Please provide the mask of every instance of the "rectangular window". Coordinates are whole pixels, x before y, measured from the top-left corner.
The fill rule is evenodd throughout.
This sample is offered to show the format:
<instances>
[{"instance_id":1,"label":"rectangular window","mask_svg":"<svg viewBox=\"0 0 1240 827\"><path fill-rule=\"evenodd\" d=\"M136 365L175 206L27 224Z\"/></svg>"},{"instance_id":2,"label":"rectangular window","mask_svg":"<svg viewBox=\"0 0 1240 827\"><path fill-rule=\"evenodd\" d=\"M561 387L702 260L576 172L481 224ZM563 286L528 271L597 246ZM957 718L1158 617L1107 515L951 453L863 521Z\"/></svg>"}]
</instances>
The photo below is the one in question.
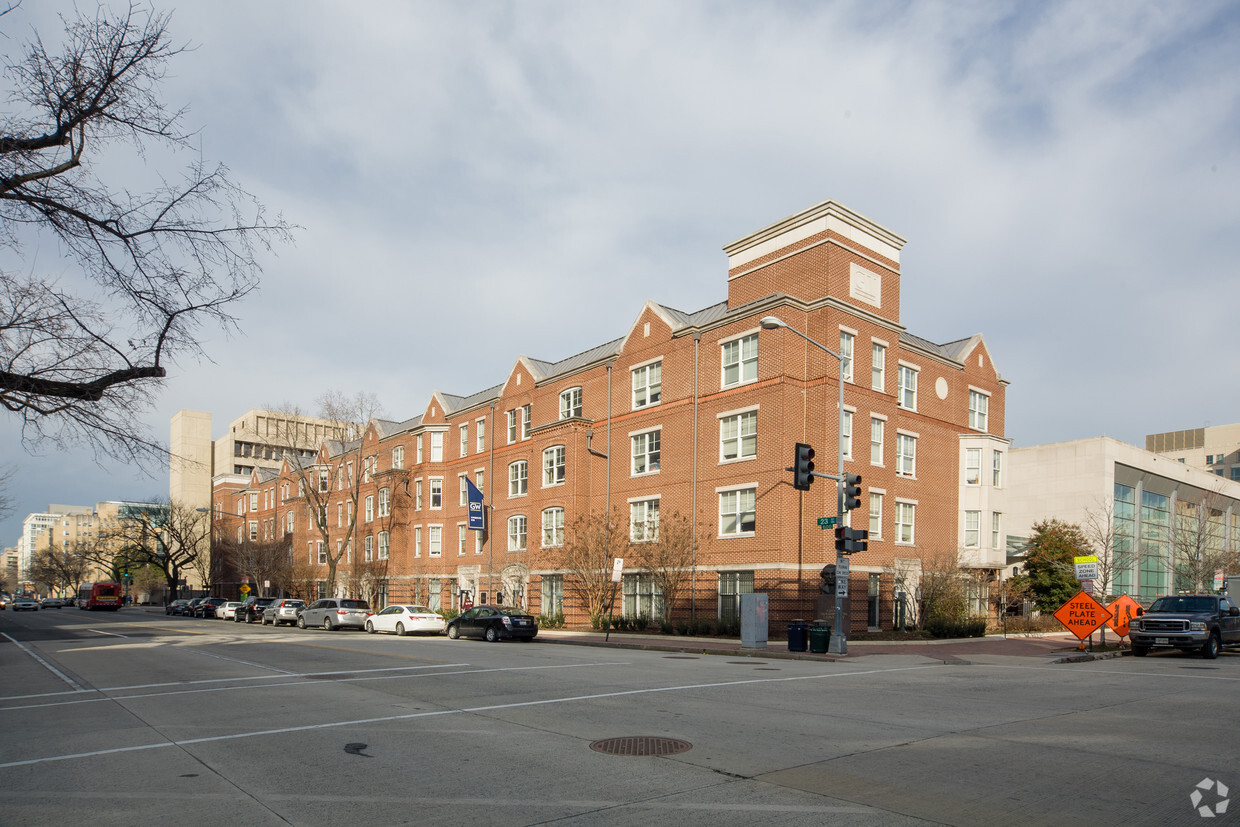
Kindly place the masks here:
<instances>
[{"instance_id":1,"label":"rectangular window","mask_svg":"<svg viewBox=\"0 0 1240 827\"><path fill-rule=\"evenodd\" d=\"M422 557L422 534L420 526L414 526L413 529L414 547L415 557Z\"/></svg>"},{"instance_id":2,"label":"rectangular window","mask_svg":"<svg viewBox=\"0 0 1240 827\"><path fill-rule=\"evenodd\" d=\"M444 454L444 433L441 431L430 433L430 462L442 462Z\"/></svg>"},{"instance_id":3,"label":"rectangular window","mask_svg":"<svg viewBox=\"0 0 1240 827\"><path fill-rule=\"evenodd\" d=\"M373 536L367 535L364 539L364 562L371 562L373 558Z\"/></svg>"},{"instance_id":4,"label":"rectangular window","mask_svg":"<svg viewBox=\"0 0 1240 827\"><path fill-rule=\"evenodd\" d=\"M561 485L565 482L566 446L560 445L545 449L543 453L543 487Z\"/></svg>"},{"instance_id":5,"label":"rectangular window","mask_svg":"<svg viewBox=\"0 0 1240 827\"><path fill-rule=\"evenodd\" d=\"M649 575L641 574L625 574L622 578L623 606L622 613L625 618L639 618L654 619L663 617L663 602L661 593Z\"/></svg>"},{"instance_id":6,"label":"rectangular window","mask_svg":"<svg viewBox=\"0 0 1240 827\"><path fill-rule=\"evenodd\" d=\"M564 594L563 575L541 575L541 614L548 616L555 616L563 613L563 598Z\"/></svg>"},{"instance_id":7,"label":"rectangular window","mask_svg":"<svg viewBox=\"0 0 1240 827\"><path fill-rule=\"evenodd\" d=\"M390 553L390 533L387 531L381 531L378 536L378 559L383 560L389 559Z\"/></svg>"},{"instance_id":8,"label":"rectangular window","mask_svg":"<svg viewBox=\"0 0 1240 827\"><path fill-rule=\"evenodd\" d=\"M980 511L972 510L967 510L965 514L964 545L967 548L978 548L980 543Z\"/></svg>"},{"instance_id":9,"label":"rectangular window","mask_svg":"<svg viewBox=\"0 0 1240 827\"><path fill-rule=\"evenodd\" d=\"M980 484L981 449L977 448L967 448L965 451L965 484L971 486L976 486Z\"/></svg>"},{"instance_id":10,"label":"rectangular window","mask_svg":"<svg viewBox=\"0 0 1240 827\"><path fill-rule=\"evenodd\" d=\"M997 550L1005 547L1001 542L1000 521L1001 516L999 512L992 512L991 529L992 533L991 548Z\"/></svg>"},{"instance_id":11,"label":"rectangular window","mask_svg":"<svg viewBox=\"0 0 1240 827\"><path fill-rule=\"evenodd\" d=\"M432 578L428 580L428 591L427 606L433 611L437 612L442 608L441 583L440 578Z\"/></svg>"},{"instance_id":12,"label":"rectangular window","mask_svg":"<svg viewBox=\"0 0 1240 827\"><path fill-rule=\"evenodd\" d=\"M872 345L872 388L881 392L885 390L885 366L886 346L875 342Z\"/></svg>"},{"instance_id":13,"label":"rectangular window","mask_svg":"<svg viewBox=\"0 0 1240 827\"><path fill-rule=\"evenodd\" d=\"M415 479L415 510L421 510L423 506L423 484L421 479Z\"/></svg>"},{"instance_id":14,"label":"rectangular window","mask_svg":"<svg viewBox=\"0 0 1240 827\"><path fill-rule=\"evenodd\" d=\"M853 458L852 443L852 433L853 413L850 411L842 411L841 422L841 430L840 449L844 458L851 460Z\"/></svg>"},{"instance_id":15,"label":"rectangular window","mask_svg":"<svg viewBox=\"0 0 1240 827\"><path fill-rule=\"evenodd\" d=\"M970 390L969 397L969 427L974 430L986 432L988 425L988 408L989 396L977 391Z\"/></svg>"},{"instance_id":16,"label":"rectangular window","mask_svg":"<svg viewBox=\"0 0 1240 827\"><path fill-rule=\"evenodd\" d=\"M916 474L916 438L910 435L897 433L897 461L896 470L897 476L913 478Z\"/></svg>"},{"instance_id":17,"label":"rectangular window","mask_svg":"<svg viewBox=\"0 0 1240 827\"><path fill-rule=\"evenodd\" d=\"M752 534L756 527L756 488L746 488L719 492L720 536L740 536Z\"/></svg>"},{"instance_id":18,"label":"rectangular window","mask_svg":"<svg viewBox=\"0 0 1240 827\"><path fill-rule=\"evenodd\" d=\"M758 333L722 343L722 376L721 383L724 388L733 387L744 383L756 381L758 361Z\"/></svg>"},{"instance_id":19,"label":"rectangular window","mask_svg":"<svg viewBox=\"0 0 1240 827\"><path fill-rule=\"evenodd\" d=\"M384 488L379 490L378 495L378 517L384 517L389 516L390 512L390 489Z\"/></svg>"},{"instance_id":20,"label":"rectangular window","mask_svg":"<svg viewBox=\"0 0 1240 827\"><path fill-rule=\"evenodd\" d=\"M868 529L870 537L877 540L883 535L881 530L882 522L883 494L871 491L869 495L869 525Z\"/></svg>"},{"instance_id":21,"label":"rectangular window","mask_svg":"<svg viewBox=\"0 0 1240 827\"><path fill-rule=\"evenodd\" d=\"M532 424L532 406L528 404L521 408L522 416L522 431L521 436L522 440L529 440Z\"/></svg>"},{"instance_id":22,"label":"rectangular window","mask_svg":"<svg viewBox=\"0 0 1240 827\"><path fill-rule=\"evenodd\" d=\"M329 469L324 468L320 468L318 474L318 492L326 492L330 490L330 474Z\"/></svg>"},{"instance_id":23,"label":"rectangular window","mask_svg":"<svg viewBox=\"0 0 1240 827\"><path fill-rule=\"evenodd\" d=\"M909 410L917 410L917 389L918 371L912 367L900 364L898 368L898 380L897 403L899 407Z\"/></svg>"},{"instance_id":24,"label":"rectangular window","mask_svg":"<svg viewBox=\"0 0 1240 827\"><path fill-rule=\"evenodd\" d=\"M915 536L915 504L897 501L896 506L896 522L895 527L896 531L895 542L902 545L913 545Z\"/></svg>"},{"instance_id":25,"label":"rectangular window","mask_svg":"<svg viewBox=\"0 0 1240 827\"><path fill-rule=\"evenodd\" d=\"M510 410L506 412L507 424L507 438L508 444L513 444L517 442L517 428L518 420L517 416L518 412L515 410Z\"/></svg>"},{"instance_id":26,"label":"rectangular window","mask_svg":"<svg viewBox=\"0 0 1240 827\"><path fill-rule=\"evenodd\" d=\"M720 417L721 461L729 461L756 458L757 411L747 411Z\"/></svg>"},{"instance_id":27,"label":"rectangular window","mask_svg":"<svg viewBox=\"0 0 1240 827\"><path fill-rule=\"evenodd\" d=\"M562 420L572 418L579 418L583 416L582 399L582 388L578 387L574 387L561 392L560 397L560 405L559 418Z\"/></svg>"},{"instance_id":28,"label":"rectangular window","mask_svg":"<svg viewBox=\"0 0 1240 827\"><path fill-rule=\"evenodd\" d=\"M326 547L323 541L319 540L317 543L317 557L319 565L326 565L328 561Z\"/></svg>"},{"instance_id":29,"label":"rectangular window","mask_svg":"<svg viewBox=\"0 0 1240 827\"><path fill-rule=\"evenodd\" d=\"M661 431L656 430L634 435L631 439L632 474L636 475L658 472L661 466Z\"/></svg>"},{"instance_id":30,"label":"rectangular window","mask_svg":"<svg viewBox=\"0 0 1240 827\"><path fill-rule=\"evenodd\" d=\"M632 369L632 408L636 409L660 403L661 397L661 361Z\"/></svg>"},{"instance_id":31,"label":"rectangular window","mask_svg":"<svg viewBox=\"0 0 1240 827\"><path fill-rule=\"evenodd\" d=\"M436 526L429 526L428 537L428 553L430 557L442 557L442 526L434 525Z\"/></svg>"},{"instance_id":32,"label":"rectangular window","mask_svg":"<svg viewBox=\"0 0 1240 827\"><path fill-rule=\"evenodd\" d=\"M527 542L527 523L525 515L514 515L508 519L508 552L525 551Z\"/></svg>"},{"instance_id":33,"label":"rectangular window","mask_svg":"<svg viewBox=\"0 0 1240 827\"><path fill-rule=\"evenodd\" d=\"M258 500L258 492L251 492L249 496L250 503L249 508L250 511L256 511L259 509Z\"/></svg>"},{"instance_id":34,"label":"rectangular window","mask_svg":"<svg viewBox=\"0 0 1240 827\"><path fill-rule=\"evenodd\" d=\"M364 522L369 523L374 520L374 499L373 495L368 495L365 499Z\"/></svg>"},{"instance_id":35,"label":"rectangular window","mask_svg":"<svg viewBox=\"0 0 1240 827\"><path fill-rule=\"evenodd\" d=\"M883 454L885 431L885 420L875 417L871 417L871 445L870 460L872 465L883 466Z\"/></svg>"},{"instance_id":36,"label":"rectangular window","mask_svg":"<svg viewBox=\"0 0 1240 827\"><path fill-rule=\"evenodd\" d=\"M741 594L753 594L754 582L754 571L749 571L719 572L718 589L718 616L720 620L739 622L741 617Z\"/></svg>"},{"instance_id":37,"label":"rectangular window","mask_svg":"<svg viewBox=\"0 0 1240 827\"><path fill-rule=\"evenodd\" d=\"M459 426L459 456L464 457L468 455L468 444L469 440L468 433L468 424L463 424Z\"/></svg>"},{"instance_id":38,"label":"rectangular window","mask_svg":"<svg viewBox=\"0 0 1240 827\"><path fill-rule=\"evenodd\" d=\"M468 506L468 499L467 474L462 474L458 476L458 505L463 506Z\"/></svg>"},{"instance_id":39,"label":"rectangular window","mask_svg":"<svg viewBox=\"0 0 1240 827\"><path fill-rule=\"evenodd\" d=\"M430 500L429 507L432 509L441 509L443 506L443 483L442 478L433 478L429 480L429 490Z\"/></svg>"},{"instance_id":40,"label":"rectangular window","mask_svg":"<svg viewBox=\"0 0 1240 827\"><path fill-rule=\"evenodd\" d=\"M853 382L854 378L853 362L855 337L852 333L841 330L839 350L841 374L845 382Z\"/></svg>"},{"instance_id":41,"label":"rectangular window","mask_svg":"<svg viewBox=\"0 0 1240 827\"><path fill-rule=\"evenodd\" d=\"M476 452L481 453L485 450L486 432L486 421L483 417L475 422L476 444Z\"/></svg>"},{"instance_id":42,"label":"rectangular window","mask_svg":"<svg viewBox=\"0 0 1240 827\"><path fill-rule=\"evenodd\" d=\"M399 470L404 468L404 446L398 446L393 448L392 453L392 468Z\"/></svg>"},{"instance_id":43,"label":"rectangular window","mask_svg":"<svg viewBox=\"0 0 1240 827\"><path fill-rule=\"evenodd\" d=\"M257 541L258 537L258 521L251 521L248 525L248 535L250 541ZM53 543L55 542L53 538Z\"/></svg>"},{"instance_id":44,"label":"rectangular window","mask_svg":"<svg viewBox=\"0 0 1240 827\"><path fill-rule=\"evenodd\" d=\"M1001 486L1002 452L998 451L993 451L992 456L992 485L997 488Z\"/></svg>"},{"instance_id":45,"label":"rectangular window","mask_svg":"<svg viewBox=\"0 0 1240 827\"><path fill-rule=\"evenodd\" d=\"M467 553L468 537L468 528L467 524L458 524L458 556L463 556Z\"/></svg>"},{"instance_id":46,"label":"rectangular window","mask_svg":"<svg viewBox=\"0 0 1240 827\"><path fill-rule=\"evenodd\" d=\"M526 494L528 489L528 473L527 462L523 460L509 464L509 497L522 496Z\"/></svg>"},{"instance_id":47,"label":"rectangular window","mask_svg":"<svg viewBox=\"0 0 1240 827\"><path fill-rule=\"evenodd\" d=\"M560 507L546 508L542 513L542 546L546 548L562 546L564 541L564 509Z\"/></svg>"},{"instance_id":48,"label":"rectangular window","mask_svg":"<svg viewBox=\"0 0 1240 827\"><path fill-rule=\"evenodd\" d=\"M423 434L418 434L415 439L416 464L421 464L423 461Z\"/></svg>"},{"instance_id":49,"label":"rectangular window","mask_svg":"<svg viewBox=\"0 0 1240 827\"><path fill-rule=\"evenodd\" d=\"M659 499L652 499L630 502L630 542L652 542L658 539Z\"/></svg>"}]
</instances>

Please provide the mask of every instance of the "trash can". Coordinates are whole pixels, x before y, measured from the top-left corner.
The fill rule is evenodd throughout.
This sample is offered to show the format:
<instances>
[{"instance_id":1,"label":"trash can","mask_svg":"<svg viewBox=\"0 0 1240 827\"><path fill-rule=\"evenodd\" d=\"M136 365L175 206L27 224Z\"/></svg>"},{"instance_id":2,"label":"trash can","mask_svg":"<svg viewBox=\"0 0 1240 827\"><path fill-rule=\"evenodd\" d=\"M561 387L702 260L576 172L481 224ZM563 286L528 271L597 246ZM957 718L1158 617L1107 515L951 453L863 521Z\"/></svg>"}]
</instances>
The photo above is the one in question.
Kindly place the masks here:
<instances>
[{"instance_id":1,"label":"trash can","mask_svg":"<svg viewBox=\"0 0 1240 827\"><path fill-rule=\"evenodd\" d=\"M831 624L816 621L808 627L808 643L810 652L820 654L827 653L829 649L829 641L831 634Z\"/></svg>"},{"instance_id":2,"label":"trash can","mask_svg":"<svg viewBox=\"0 0 1240 827\"><path fill-rule=\"evenodd\" d=\"M788 646L788 651L805 652L807 647L807 638L809 629L809 625L803 620L798 619L789 623L787 628Z\"/></svg>"}]
</instances>

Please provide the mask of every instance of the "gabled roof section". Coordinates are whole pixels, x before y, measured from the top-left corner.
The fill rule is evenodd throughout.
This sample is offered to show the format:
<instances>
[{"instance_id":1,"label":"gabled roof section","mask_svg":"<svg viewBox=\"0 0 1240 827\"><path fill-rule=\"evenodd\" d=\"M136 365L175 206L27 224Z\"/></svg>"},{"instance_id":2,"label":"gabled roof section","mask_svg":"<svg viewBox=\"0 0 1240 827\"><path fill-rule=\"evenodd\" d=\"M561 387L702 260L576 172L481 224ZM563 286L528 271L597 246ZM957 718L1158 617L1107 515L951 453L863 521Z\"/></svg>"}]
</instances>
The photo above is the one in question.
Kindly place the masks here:
<instances>
[{"instance_id":1,"label":"gabled roof section","mask_svg":"<svg viewBox=\"0 0 1240 827\"><path fill-rule=\"evenodd\" d=\"M924 351L948 361L963 365L970 354L975 351L978 346L985 347L984 339L981 333L943 344L936 344L906 331L901 331L899 336L901 343L912 348ZM991 369L995 370L996 376L1000 375L992 364Z\"/></svg>"}]
</instances>

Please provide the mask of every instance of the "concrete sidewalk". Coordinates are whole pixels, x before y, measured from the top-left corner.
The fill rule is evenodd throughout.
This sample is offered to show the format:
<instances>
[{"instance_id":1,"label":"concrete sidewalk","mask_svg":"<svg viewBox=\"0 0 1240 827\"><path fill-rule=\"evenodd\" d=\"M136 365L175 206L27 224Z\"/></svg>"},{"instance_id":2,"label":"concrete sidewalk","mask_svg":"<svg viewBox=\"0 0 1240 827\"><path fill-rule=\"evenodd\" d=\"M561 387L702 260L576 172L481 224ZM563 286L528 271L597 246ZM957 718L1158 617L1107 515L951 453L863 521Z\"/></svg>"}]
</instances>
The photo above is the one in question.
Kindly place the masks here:
<instances>
[{"instance_id":1,"label":"concrete sidewalk","mask_svg":"<svg viewBox=\"0 0 1240 827\"><path fill-rule=\"evenodd\" d=\"M538 634L538 641L565 644L695 654L707 654L743 657L829 661L853 661L859 658L888 655L911 655L942 663L968 664L972 657L990 655L1031 658L1041 662L1072 662L1112 658L1127 654L1128 650L1091 653L1079 650L1075 636L1065 633L1019 636L907 641L848 641L846 655L788 651L786 640L770 640L765 648L744 648L737 638L696 637L624 632L608 634L596 631L542 628Z\"/></svg>"}]
</instances>

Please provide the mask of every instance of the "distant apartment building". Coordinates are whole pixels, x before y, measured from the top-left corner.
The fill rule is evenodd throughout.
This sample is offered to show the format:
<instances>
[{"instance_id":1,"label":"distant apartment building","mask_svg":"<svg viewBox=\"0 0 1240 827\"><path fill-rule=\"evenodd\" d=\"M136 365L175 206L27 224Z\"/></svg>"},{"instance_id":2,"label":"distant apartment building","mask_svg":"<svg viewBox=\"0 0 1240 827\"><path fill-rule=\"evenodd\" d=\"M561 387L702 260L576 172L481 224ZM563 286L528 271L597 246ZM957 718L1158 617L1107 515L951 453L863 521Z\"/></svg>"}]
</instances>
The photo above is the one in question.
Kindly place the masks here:
<instances>
[{"instance_id":1,"label":"distant apartment building","mask_svg":"<svg viewBox=\"0 0 1240 827\"><path fill-rule=\"evenodd\" d=\"M115 541L108 538L108 530L120 520L137 519L163 510L162 504L108 501L97 503L94 507L82 506L50 505L48 513L30 517L53 518L40 520L41 528L37 530L32 541L32 558L40 552L50 548L72 551L78 550L96 554L102 549L115 545ZM85 577L84 583L111 579L114 575L109 565L95 564ZM151 550L158 549L158 534L153 530L148 544ZM190 573L189 581L202 580ZM202 588L200 582L190 588Z\"/></svg>"},{"instance_id":2,"label":"distant apartment building","mask_svg":"<svg viewBox=\"0 0 1240 827\"><path fill-rule=\"evenodd\" d=\"M1146 451L1164 455L1195 468L1200 468L1233 481L1240 481L1240 424L1231 424L1146 435Z\"/></svg>"},{"instance_id":3,"label":"distant apartment building","mask_svg":"<svg viewBox=\"0 0 1240 827\"><path fill-rule=\"evenodd\" d=\"M835 563L834 535L818 519L836 516L837 484L818 477L807 491L795 490L788 470L797 441L814 446L818 471L834 475L841 447L846 472L862 475L862 507L844 517L852 527L869 529L868 550L852 556L848 615L852 632L892 627L894 569L915 570L926 555L947 555L996 577L1006 565L1008 441L1004 435L1005 385L980 334L939 345L908 332L901 322L901 236L829 200L727 245L727 299L690 313L648 301L619 336L559 362L517 356L502 383L465 396L433 392L422 411L405 421L372 421L358 444L324 443L301 475L287 456L276 473L256 468L244 483L216 486L218 533L259 541L286 538L298 563L317 573L319 594L350 590L352 571L378 572L381 599L458 607L462 598L511 602L581 623L586 612L560 554L573 521L588 515L614 514L614 529L636 545L657 540L661 523L682 514L696 527L686 584L672 607L674 617L736 618L742 593L760 591L771 595L772 625L816 612L824 564ZM664 600L650 571L626 567L622 575L616 615L658 617ZM488 531L470 530L467 479L485 494ZM328 553L342 555L337 583L325 582ZM823 346L760 321L773 315ZM364 483L356 500L347 492L356 474ZM841 380L845 409L837 410Z\"/></svg>"},{"instance_id":4,"label":"distant apartment building","mask_svg":"<svg viewBox=\"0 0 1240 827\"><path fill-rule=\"evenodd\" d=\"M1107 590L1110 595L1128 594L1146 602L1161 594L1194 588L1192 557L1205 558L1211 581L1217 568L1236 575L1240 561L1240 483L1219 476L1205 467L1182 461L1173 452L1155 453L1106 437L1094 438L1009 449L1008 454L1011 485L1007 493L1007 531L1017 538L1028 539L1034 524L1052 518L1079 525L1091 540L1110 535L1112 541L1095 543L1097 552L1114 555L1114 574Z\"/></svg>"}]
</instances>

